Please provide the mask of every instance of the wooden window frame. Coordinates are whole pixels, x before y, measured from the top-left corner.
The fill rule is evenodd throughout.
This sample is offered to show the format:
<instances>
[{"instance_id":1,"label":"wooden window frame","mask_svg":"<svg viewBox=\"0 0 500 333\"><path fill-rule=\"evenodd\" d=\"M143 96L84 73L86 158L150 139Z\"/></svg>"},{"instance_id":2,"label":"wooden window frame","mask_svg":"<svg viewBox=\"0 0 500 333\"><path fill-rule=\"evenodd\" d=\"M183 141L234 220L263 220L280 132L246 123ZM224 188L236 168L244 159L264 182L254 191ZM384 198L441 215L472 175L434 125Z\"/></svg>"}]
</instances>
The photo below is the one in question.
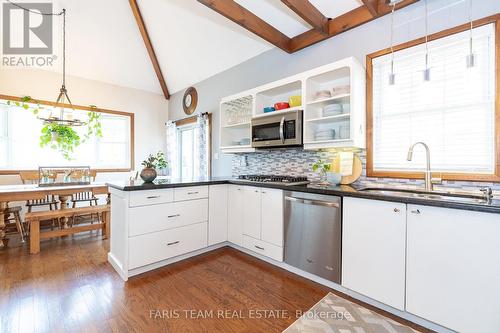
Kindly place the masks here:
<instances>
[{"instance_id":1,"label":"wooden window frame","mask_svg":"<svg viewBox=\"0 0 500 333\"><path fill-rule=\"evenodd\" d=\"M98 169L92 169L98 172L129 172L134 169L135 160L134 156L135 152L135 115L132 113L107 109L99 108L100 107L94 108L88 106L72 105L42 100L32 99L29 103L36 103L41 105L45 105L54 107L58 107L73 108L76 110L88 111L92 111L107 114L126 116L130 117L130 168L120 168ZM39 171L37 170L26 170L0 170L0 175L18 175L22 171ZM3 100L17 101L22 102L24 98L13 96L0 94L0 99Z\"/></svg>"},{"instance_id":2,"label":"wooden window frame","mask_svg":"<svg viewBox=\"0 0 500 333\"><path fill-rule=\"evenodd\" d=\"M212 113L206 113L208 118L208 143L207 141L208 149L208 177L211 177L212 173ZM178 127L184 126L196 123L199 115L195 115L190 117L174 121L173 121L176 125Z\"/></svg>"},{"instance_id":3,"label":"wooden window frame","mask_svg":"<svg viewBox=\"0 0 500 333\"><path fill-rule=\"evenodd\" d=\"M442 173L440 177L444 180L487 181L500 182L500 13L473 21L473 27L478 27L492 23L495 24L495 86L495 133L494 137L495 145L495 170L493 174ZM424 179L424 172L384 171L376 171L373 167L373 63L373 59L390 53L391 49L387 48L366 56L366 80L367 84L366 89L366 159L366 173L368 177L398 178L413 179ZM428 40L431 41L469 30L470 28L470 22L462 25L441 31L428 36ZM425 38L424 37L394 46L395 52L425 43Z\"/></svg>"}]
</instances>

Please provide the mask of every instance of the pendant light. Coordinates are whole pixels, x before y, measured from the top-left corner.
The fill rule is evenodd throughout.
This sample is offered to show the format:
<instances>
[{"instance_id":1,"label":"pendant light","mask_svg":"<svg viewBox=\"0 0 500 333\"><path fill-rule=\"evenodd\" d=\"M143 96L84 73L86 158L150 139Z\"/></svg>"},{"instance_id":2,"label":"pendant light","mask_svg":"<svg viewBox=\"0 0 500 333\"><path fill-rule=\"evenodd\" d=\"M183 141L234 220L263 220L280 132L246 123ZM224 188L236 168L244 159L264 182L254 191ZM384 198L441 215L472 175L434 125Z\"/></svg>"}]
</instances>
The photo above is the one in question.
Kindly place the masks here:
<instances>
[{"instance_id":1,"label":"pendant light","mask_svg":"<svg viewBox=\"0 0 500 333\"><path fill-rule=\"evenodd\" d=\"M78 119L74 119L73 112L75 111L67 92L65 79L66 73L66 9L63 9L61 13L63 17L63 70L62 85L59 92L56 102L59 105L55 107L51 110L50 114L46 117L40 117L37 119L43 120L45 124L56 124L68 126L81 126L85 124L84 122ZM69 109L62 104L69 104Z\"/></svg>"},{"instance_id":2,"label":"pendant light","mask_svg":"<svg viewBox=\"0 0 500 333\"><path fill-rule=\"evenodd\" d=\"M427 82L428 81L430 81L430 73L429 60L428 39L428 0L425 0L425 50L426 48L425 55L425 69L423 72L423 80Z\"/></svg>"},{"instance_id":3,"label":"pendant light","mask_svg":"<svg viewBox=\"0 0 500 333\"><path fill-rule=\"evenodd\" d=\"M389 85L395 85L394 61L394 17L395 7L398 1L391 1L390 4L392 6L391 15L391 32L390 36L391 40L391 47L390 45L391 53L391 71L389 75Z\"/></svg>"},{"instance_id":4,"label":"pendant light","mask_svg":"<svg viewBox=\"0 0 500 333\"><path fill-rule=\"evenodd\" d=\"M469 0L469 12L470 30L469 49L469 53L466 57L466 64L467 68L473 68L475 65L476 61L475 56L473 52L473 30L472 9L472 0Z\"/></svg>"}]
</instances>

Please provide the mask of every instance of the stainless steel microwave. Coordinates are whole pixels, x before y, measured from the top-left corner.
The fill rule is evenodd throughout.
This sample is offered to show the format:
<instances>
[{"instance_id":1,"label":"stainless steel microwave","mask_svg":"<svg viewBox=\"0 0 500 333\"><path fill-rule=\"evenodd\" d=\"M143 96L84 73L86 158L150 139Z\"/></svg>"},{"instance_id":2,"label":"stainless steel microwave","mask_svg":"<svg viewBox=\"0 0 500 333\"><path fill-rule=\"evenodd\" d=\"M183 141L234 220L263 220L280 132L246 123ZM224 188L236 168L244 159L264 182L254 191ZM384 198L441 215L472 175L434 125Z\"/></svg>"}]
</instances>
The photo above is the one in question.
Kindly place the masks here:
<instances>
[{"instance_id":1,"label":"stainless steel microwave","mask_svg":"<svg viewBox=\"0 0 500 333\"><path fill-rule=\"evenodd\" d=\"M251 146L255 148L268 148L277 147L298 146L302 145L302 133L303 115L301 110L280 114L279 110L272 114L256 118L252 118L251 122L252 126L252 139Z\"/></svg>"}]
</instances>

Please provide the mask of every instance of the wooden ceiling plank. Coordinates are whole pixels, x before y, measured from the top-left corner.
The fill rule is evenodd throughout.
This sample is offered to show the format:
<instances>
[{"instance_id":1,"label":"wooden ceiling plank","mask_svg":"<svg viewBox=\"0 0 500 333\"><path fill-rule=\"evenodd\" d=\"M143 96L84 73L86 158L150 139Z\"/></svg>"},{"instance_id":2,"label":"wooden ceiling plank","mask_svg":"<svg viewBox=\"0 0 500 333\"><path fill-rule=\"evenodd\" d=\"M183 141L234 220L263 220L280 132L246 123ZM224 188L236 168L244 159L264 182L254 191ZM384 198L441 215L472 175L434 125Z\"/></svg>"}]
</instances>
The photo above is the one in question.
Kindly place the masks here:
<instances>
[{"instance_id":1,"label":"wooden ceiling plank","mask_svg":"<svg viewBox=\"0 0 500 333\"><path fill-rule=\"evenodd\" d=\"M166 82L163 75L156 55L148 33L141 13L136 0L129 0L130 5L137 24L144 42L155 72L159 81L162 90L164 95L167 100L171 97L167 87Z\"/></svg>"},{"instance_id":2,"label":"wooden ceiling plank","mask_svg":"<svg viewBox=\"0 0 500 333\"><path fill-rule=\"evenodd\" d=\"M362 0L363 3L365 7L369 10L373 17L377 17L378 15L378 9L379 1L377 0Z\"/></svg>"},{"instance_id":3,"label":"wooden ceiling plank","mask_svg":"<svg viewBox=\"0 0 500 333\"><path fill-rule=\"evenodd\" d=\"M232 0L199 0L197 1L206 6L260 37L283 50L289 53L290 52L289 47L291 39L269 24L251 12Z\"/></svg>"},{"instance_id":4,"label":"wooden ceiling plank","mask_svg":"<svg viewBox=\"0 0 500 333\"><path fill-rule=\"evenodd\" d=\"M323 15L316 7L307 0L282 0L282 2L308 23L315 29L325 34L329 33L328 32L328 18Z\"/></svg>"},{"instance_id":5,"label":"wooden ceiling plank","mask_svg":"<svg viewBox=\"0 0 500 333\"><path fill-rule=\"evenodd\" d=\"M374 17L370 11L366 6L362 6L330 20L329 23L329 30L327 35L319 33L314 29L305 32L291 39L290 46L290 52L292 53L300 50L339 34L358 26L385 15L391 12L391 6L387 4L383 1L379 1L378 8L378 16ZM404 0L397 5L396 6L396 10L398 10L419 1L420 0Z\"/></svg>"}]
</instances>

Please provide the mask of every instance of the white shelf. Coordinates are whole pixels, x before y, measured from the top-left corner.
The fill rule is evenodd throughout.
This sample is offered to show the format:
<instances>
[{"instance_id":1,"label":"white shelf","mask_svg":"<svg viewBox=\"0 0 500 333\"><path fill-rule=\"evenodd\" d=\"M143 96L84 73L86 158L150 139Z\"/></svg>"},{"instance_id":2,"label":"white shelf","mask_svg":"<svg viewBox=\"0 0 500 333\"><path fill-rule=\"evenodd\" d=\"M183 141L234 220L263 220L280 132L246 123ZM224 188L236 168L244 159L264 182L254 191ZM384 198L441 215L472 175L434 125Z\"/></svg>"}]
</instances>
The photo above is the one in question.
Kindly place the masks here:
<instances>
[{"instance_id":1,"label":"white shelf","mask_svg":"<svg viewBox=\"0 0 500 333\"><path fill-rule=\"evenodd\" d=\"M337 95L336 96L325 98L320 99L312 101L307 103L307 105L328 104L331 102L338 100L345 99L349 97L350 97L350 93L345 94Z\"/></svg>"},{"instance_id":2,"label":"white shelf","mask_svg":"<svg viewBox=\"0 0 500 333\"><path fill-rule=\"evenodd\" d=\"M309 141L303 143L305 144L317 144L330 143L334 143L347 142L351 140L350 138L346 139L339 139L327 140Z\"/></svg>"},{"instance_id":3,"label":"white shelf","mask_svg":"<svg viewBox=\"0 0 500 333\"><path fill-rule=\"evenodd\" d=\"M254 118L258 118L263 117L270 116L278 114L287 113L296 111L301 110L303 110L303 106L298 106L296 107L288 108L265 113L258 114L254 116Z\"/></svg>"},{"instance_id":4,"label":"white shelf","mask_svg":"<svg viewBox=\"0 0 500 333\"><path fill-rule=\"evenodd\" d=\"M325 123L336 122L341 121L346 119L350 119L350 113L346 113L342 114L331 116L316 118L311 119L307 119L306 122L310 122L313 123L318 122Z\"/></svg>"},{"instance_id":5,"label":"white shelf","mask_svg":"<svg viewBox=\"0 0 500 333\"><path fill-rule=\"evenodd\" d=\"M237 128L246 127L251 125L251 122L245 122L243 123L239 123L227 125L221 126L224 128Z\"/></svg>"}]
</instances>

